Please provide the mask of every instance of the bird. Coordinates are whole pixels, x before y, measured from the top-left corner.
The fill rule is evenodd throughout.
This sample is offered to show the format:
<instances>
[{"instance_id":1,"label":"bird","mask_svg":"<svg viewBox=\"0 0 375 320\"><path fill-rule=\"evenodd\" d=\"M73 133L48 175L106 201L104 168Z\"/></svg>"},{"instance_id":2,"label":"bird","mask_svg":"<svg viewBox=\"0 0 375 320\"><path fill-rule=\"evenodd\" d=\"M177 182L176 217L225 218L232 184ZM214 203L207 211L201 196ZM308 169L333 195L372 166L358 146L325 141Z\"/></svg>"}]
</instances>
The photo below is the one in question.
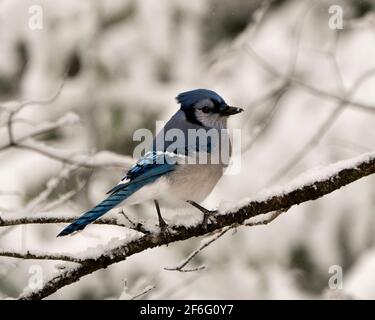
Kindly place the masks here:
<instances>
[{"instance_id":1,"label":"bird","mask_svg":"<svg viewBox=\"0 0 375 320\"><path fill-rule=\"evenodd\" d=\"M112 209L126 205L138 204L147 201L153 201L157 212L160 230L164 232L169 227L162 217L160 207L178 207L184 204L188 203L201 210L204 215L202 223L206 224L209 217L208 211L199 204L210 194L224 173L232 152L230 137L227 127L227 121L229 117L244 111L242 108L230 106L225 101L218 93L208 89L195 89L178 94L176 98L179 108L153 140L147 151L126 173L119 183L110 190L107 197L93 208L76 219L59 233L58 237L69 235L80 231ZM166 139L169 132L178 132L184 139ZM205 161L199 162L201 155ZM205 134L207 139L201 139Z\"/></svg>"}]
</instances>

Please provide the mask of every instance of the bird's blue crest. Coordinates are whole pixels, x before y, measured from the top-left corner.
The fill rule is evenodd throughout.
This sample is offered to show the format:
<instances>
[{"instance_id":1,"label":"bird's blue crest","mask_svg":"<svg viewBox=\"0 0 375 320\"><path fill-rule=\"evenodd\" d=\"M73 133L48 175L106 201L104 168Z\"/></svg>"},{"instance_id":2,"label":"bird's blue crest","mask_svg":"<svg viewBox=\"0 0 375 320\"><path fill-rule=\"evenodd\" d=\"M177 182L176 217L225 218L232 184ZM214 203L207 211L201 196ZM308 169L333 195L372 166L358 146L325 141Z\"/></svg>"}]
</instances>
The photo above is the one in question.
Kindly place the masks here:
<instances>
[{"instance_id":1,"label":"bird's blue crest","mask_svg":"<svg viewBox=\"0 0 375 320\"><path fill-rule=\"evenodd\" d=\"M181 93L176 97L176 99L180 104L182 109L186 109L191 107L193 106L198 102L205 99L210 99L222 105L222 104L226 104L226 103L222 97L215 92L211 90L205 89L195 89L197 90L193 90Z\"/></svg>"}]
</instances>

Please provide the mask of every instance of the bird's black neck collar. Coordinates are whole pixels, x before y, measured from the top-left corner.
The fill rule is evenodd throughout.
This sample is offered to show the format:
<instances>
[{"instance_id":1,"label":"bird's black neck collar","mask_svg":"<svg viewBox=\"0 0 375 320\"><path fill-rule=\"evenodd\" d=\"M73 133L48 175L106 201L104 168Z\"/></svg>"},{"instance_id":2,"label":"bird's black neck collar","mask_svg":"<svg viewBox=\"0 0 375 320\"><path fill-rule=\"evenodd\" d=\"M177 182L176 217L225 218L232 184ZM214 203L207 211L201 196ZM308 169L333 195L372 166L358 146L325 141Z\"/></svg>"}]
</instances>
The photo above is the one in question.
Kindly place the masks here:
<instances>
[{"instance_id":1,"label":"bird's black neck collar","mask_svg":"<svg viewBox=\"0 0 375 320\"><path fill-rule=\"evenodd\" d=\"M186 109L182 109L186 117L186 120L190 122L191 123L201 126L203 126L202 122L197 119L195 115L195 110L192 108L188 108Z\"/></svg>"}]
</instances>

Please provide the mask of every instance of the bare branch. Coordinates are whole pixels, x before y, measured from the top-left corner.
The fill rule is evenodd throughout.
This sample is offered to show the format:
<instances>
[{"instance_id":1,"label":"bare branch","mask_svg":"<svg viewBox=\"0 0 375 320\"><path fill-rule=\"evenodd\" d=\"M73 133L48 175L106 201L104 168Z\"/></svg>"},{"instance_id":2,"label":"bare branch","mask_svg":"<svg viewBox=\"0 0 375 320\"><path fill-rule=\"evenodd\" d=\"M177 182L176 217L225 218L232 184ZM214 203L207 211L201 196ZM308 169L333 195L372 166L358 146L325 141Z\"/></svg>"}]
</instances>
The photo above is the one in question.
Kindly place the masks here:
<instances>
[{"instance_id":1,"label":"bare branch","mask_svg":"<svg viewBox=\"0 0 375 320\"><path fill-rule=\"evenodd\" d=\"M148 234L151 232L146 229L145 228L143 224L138 221L134 221L128 217L124 211L122 210L119 212L130 224L129 228L136 231L146 234Z\"/></svg>"},{"instance_id":2,"label":"bare branch","mask_svg":"<svg viewBox=\"0 0 375 320\"><path fill-rule=\"evenodd\" d=\"M276 174L271 177L267 183L267 185L273 184L279 180L283 177L288 173L302 160L306 157L313 148L318 144L335 122L339 116L346 108L351 106L344 102L339 102L335 109L331 112L327 118L318 128L313 135L305 145L289 160L287 164L282 167ZM345 92L345 95L349 100L361 86L367 80L375 75L375 68L365 71L356 81L348 92Z\"/></svg>"},{"instance_id":3,"label":"bare branch","mask_svg":"<svg viewBox=\"0 0 375 320\"><path fill-rule=\"evenodd\" d=\"M14 139L12 143L14 144L18 144L24 141L42 134L44 134L57 129L78 123L79 122L79 118L76 114L72 113L67 113L59 119L55 121L51 121L39 124L34 130L20 137ZM11 146L12 145L8 144L1 147L0 146L0 151L1 151ZM19 119L14 119L14 121L18 120Z\"/></svg>"},{"instance_id":4,"label":"bare branch","mask_svg":"<svg viewBox=\"0 0 375 320\"><path fill-rule=\"evenodd\" d=\"M256 127L248 142L245 145L242 150L244 152L249 150L270 125L277 111L280 104L280 101L287 91L287 87L283 86L273 93L274 98L272 99L274 100L268 113L260 122L256 124Z\"/></svg>"},{"instance_id":5,"label":"bare branch","mask_svg":"<svg viewBox=\"0 0 375 320\"><path fill-rule=\"evenodd\" d=\"M148 293L152 290L156 288L156 286L155 285L152 285L148 286L143 290L139 293L132 297L130 300L134 300Z\"/></svg>"},{"instance_id":6,"label":"bare branch","mask_svg":"<svg viewBox=\"0 0 375 320\"><path fill-rule=\"evenodd\" d=\"M12 110L10 110L8 119L7 124L7 128L9 140L9 145L13 146L14 142L14 138L13 127L14 117L24 108L30 105L36 104L43 105L47 105L53 102L58 98L61 93L65 83L66 76L65 74L57 91L50 97L44 100L33 100L25 101L21 103L15 108ZM6 108L2 106L2 109L6 109Z\"/></svg>"},{"instance_id":7,"label":"bare branch","mask_svg":"<svg viewBox=\"0 0 375 320\"><path fill-rule=\"evenodd\" d=\"M266 71L274 76L282 79L303 88L316 95L335 100L341 103L343 103L362 111L371 113L375 113L375 107L373 106L362 103L355 101L353 101L346 97L342 97L334 93L326 91L311 85L298 78L289 75L285 75L280 72L254 51L252 47L248 45L244 46L244 50L260 64Z\"/></svg>"},{"instance_id":8,"label":"bare branch","mask_svg":"<svg viewBox=\"0 0 375 320\"><path fill-rule=\"evenodd\" d=\"M29 212L34 212L42 209L38 207L48 199L48 198L56 189L63 180L68 178L71 174L76 168L77 167L70 166L66 166L68 167L63 167L63 168L57 175L50 178L48 182L46 184L46 188L40 193L31 200L28 203L24 211ZM48 211L45 208L44 211Z\"/></svg>"},{"instance_id":9,"label":"bare branch","mask_svg":"<svg viewBox=\"0 0 375 320\"><path fill-rule=\"evenodd\" d=\"M259 102L262 103L271 98L273 98L272 106L266 117L261 119L260 123L256 124L256 129L243 149L243 151L249 150L258 139L267 129L270 125L279 106L279 102L292 84L291 80L294 76L298 64L298 60L306 18L317 5L317 3L310 4L310 2L297 17L299 17L294 27L295 40L293 49L291 53L287 75L282 77L283 81L281 86L275 90L271 90L271 92L263 98L259 99ZM265 69L275 76L280 73L277 70L263 60L261 64ZM335 61L332 61L334 68L338 75L341 76L335 55L327 55ZM257 106L258 101L255 101L255 107L253 103L251 103L253 111ZM342 84L342 78L340 77L341 82Z\"/></svg>"},{"instance_id":10,"label":"bare branch","mask_svg":"<svg viewBox=\"0 0 375 320\"><path fill-rule=\"evenodd\" d=\"M163 268L166 270L171 271L188 272L201 270L205 269L205 266L200 266L196 268L190 269L184 269L184 268L194 257L211 244L217 240L221 237L231 229L235 227L234 226L230 226L224 228L217 233L213 236L207 241L202 241L202 243L199 248L195 250L183 261L177 266L172 268Z\"/></svg>"}]
</instances>

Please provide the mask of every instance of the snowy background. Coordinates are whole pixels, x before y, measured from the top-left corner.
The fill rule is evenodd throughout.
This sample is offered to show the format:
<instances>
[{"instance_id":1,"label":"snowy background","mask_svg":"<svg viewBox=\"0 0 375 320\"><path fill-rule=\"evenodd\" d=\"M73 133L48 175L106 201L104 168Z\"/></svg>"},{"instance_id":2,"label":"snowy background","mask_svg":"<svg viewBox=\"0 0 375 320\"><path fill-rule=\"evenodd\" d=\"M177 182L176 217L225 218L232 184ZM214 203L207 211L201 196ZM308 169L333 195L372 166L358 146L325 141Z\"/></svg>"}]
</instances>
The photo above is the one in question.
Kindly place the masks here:
<instances>
[{"instance_id":1,"label":"snowy background","mask_svg":"<svg viewBox=\"0 0 375 320\"><path fill-rule=\"evenodd\" d=\"M2 106L11 107L14 101L43 100L52 96L59 90L65 74L67 79L55 100L47 104L32 103L20 112L14 128L17 137L28 133L34 125L57 120L68 113L67 125L37 137L38 141L69 157L73 152L85 155L104 150L131 156L136 145L131 136L137 128L155 129L155 120L168 119L176 110L175 95L185 90L201 87L217 90L230 104L243 107L246 111L231 122L231 128L242 128L242 166L240 174L225 176L205 204L212 208L225 201L236 201L269 187L282 184L308 169L351 157L372 150L375 142L374 113L352 106L341 106L337 100L320 92L329 92L333 96L345 97L359 77L375 68L375 0L329 1L193 0L189 1L147 0L75 1L2 0L0 4L0 98ZM163 270L175 266L197 247L202 239L194 239L143 252L109 268L90 275L50 296L55 299L114 299L131 297L150 285L156 287L141 298L186 299L228 299L375 298L375 215L375 178L370 176L319 200L295 207L267 226L240 229L225 235L197 256L192 265L206 264L206 270L189 273ZM106 191L123 176L125 168L107 166L93 169L75 168L32 150L8 148L0 151L0 214L43 214L72 216L80 214L102 199ZM0 248L8 250L34 250L76 253L108 243L112 239L126 238L130 233L122 228L96 225L73 237L55 238L63 226L52 224L0 228ZM45 281L55 272L58 263L0 257L0 298L17 297L27 286L35 266L40 266ZM375 101L375 77L368 76L349 99L371 106ZM154 210L150 203L126 209L129 215L157 223ZM333 30L328 27L330 5L340 5L344 14L343 30ZM343 290L329 290L330 266L339 265L343 271ZM43 8L43 29L32 30L29 24L33 4ZM9 143L6 129L7 113L0 108L0 147ZM283 76L291 74L303 83L318 90L310 90L296 82L286 83ZM53 185L53 190L44 198L42 193ZM276 69L279 75L272 74L266 64Z\"/></svg>"}]
</instances>

